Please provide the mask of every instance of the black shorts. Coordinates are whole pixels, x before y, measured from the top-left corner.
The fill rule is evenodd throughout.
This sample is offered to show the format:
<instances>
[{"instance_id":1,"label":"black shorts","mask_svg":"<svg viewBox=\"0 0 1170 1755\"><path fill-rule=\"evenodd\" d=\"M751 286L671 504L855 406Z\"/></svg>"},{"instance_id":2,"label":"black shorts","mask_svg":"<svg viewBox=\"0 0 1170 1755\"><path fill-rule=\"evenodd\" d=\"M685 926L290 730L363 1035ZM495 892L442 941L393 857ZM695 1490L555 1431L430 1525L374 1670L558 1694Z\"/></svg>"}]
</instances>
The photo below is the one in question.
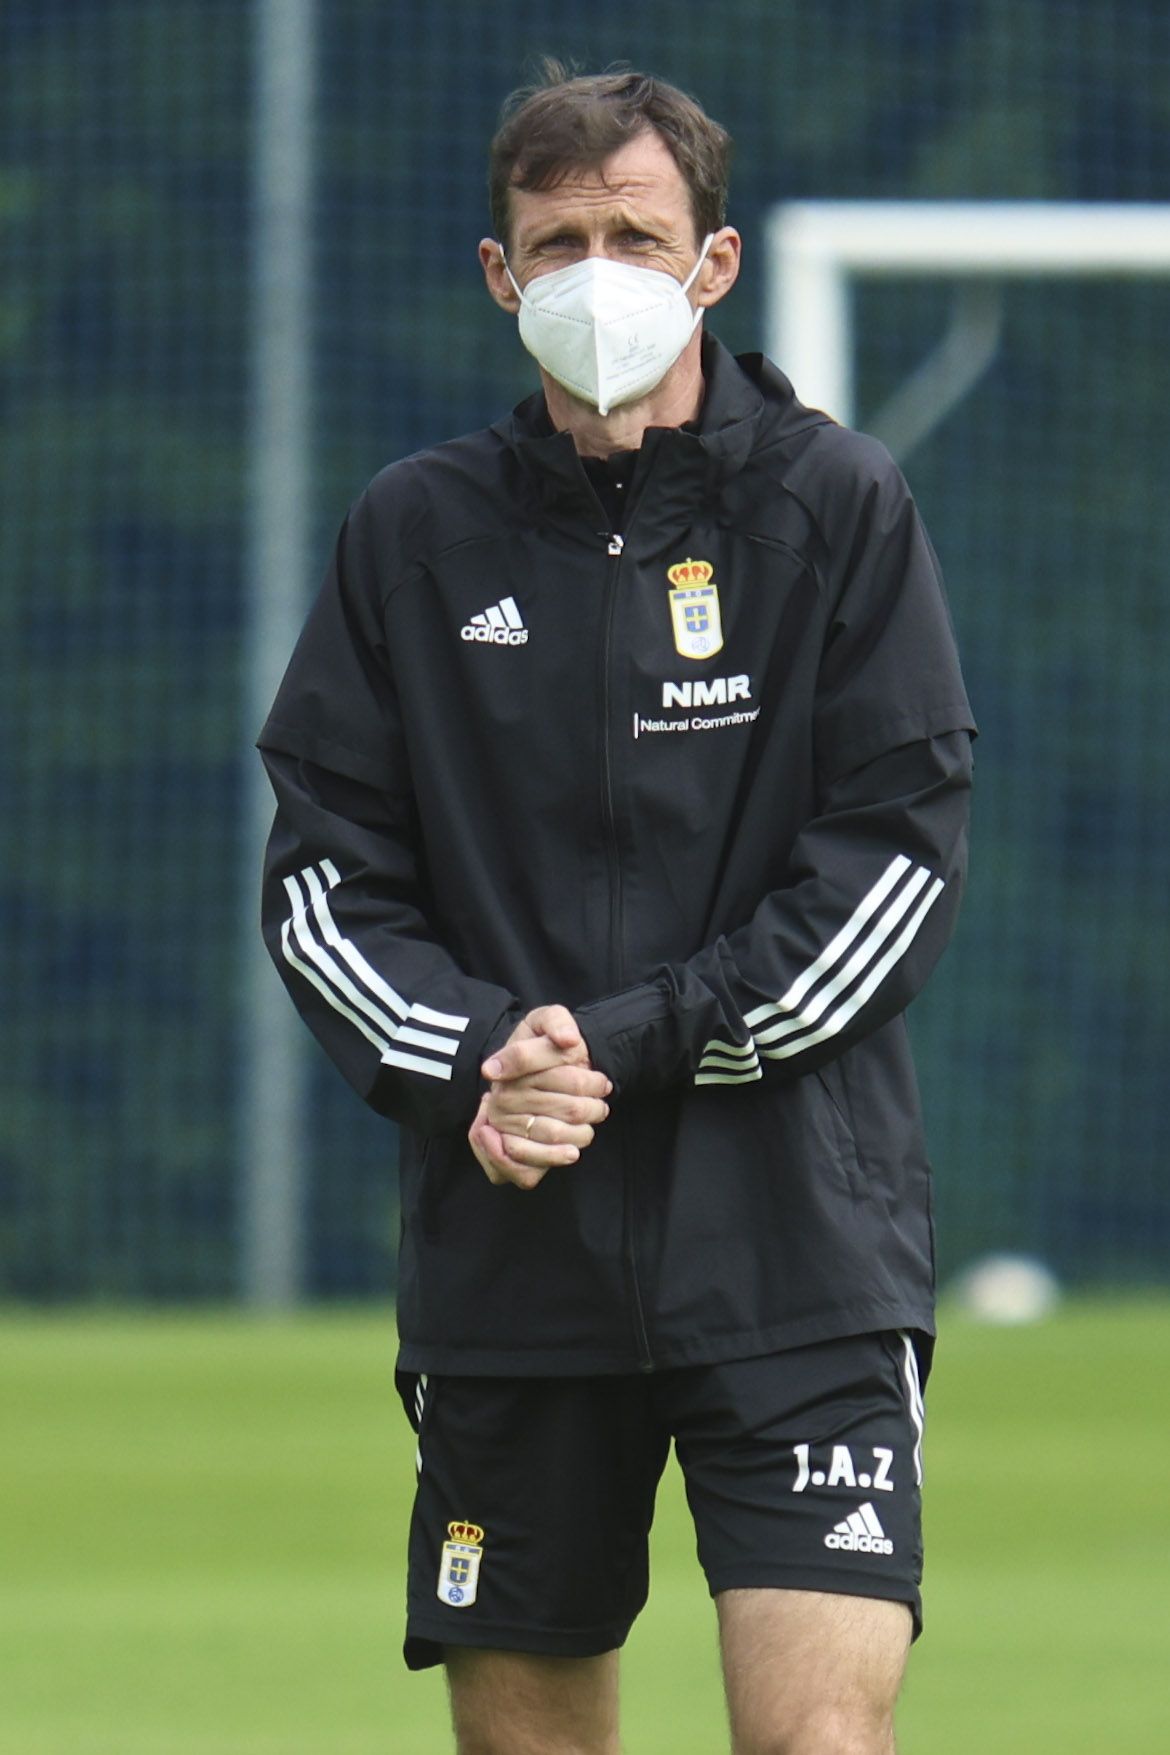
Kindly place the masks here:
<instances>
[{"instance_id":1,"label":"black shorts","mask_svg":"<svg viewBox=\"0 0 1170 1755\"><path fill-rule=\"evenodd\" d=\"M621 1646L648 1595L648 1541L656 1490L673 1438L696 1528L699 1557L712 1595L729 1588L773 1587L843 1593L906 1602L921 1630L921 1448L923 1413L919 1364L910 1336L890 1332L850 1337L751 1359L631 1376L556 1379L399 1376L399 1388L418 1437L419 1477L410 1533L406 1662L414 1670L441 1662L444 1644L572 1656L594 1655Z\"/></svg>"}]
</instances>

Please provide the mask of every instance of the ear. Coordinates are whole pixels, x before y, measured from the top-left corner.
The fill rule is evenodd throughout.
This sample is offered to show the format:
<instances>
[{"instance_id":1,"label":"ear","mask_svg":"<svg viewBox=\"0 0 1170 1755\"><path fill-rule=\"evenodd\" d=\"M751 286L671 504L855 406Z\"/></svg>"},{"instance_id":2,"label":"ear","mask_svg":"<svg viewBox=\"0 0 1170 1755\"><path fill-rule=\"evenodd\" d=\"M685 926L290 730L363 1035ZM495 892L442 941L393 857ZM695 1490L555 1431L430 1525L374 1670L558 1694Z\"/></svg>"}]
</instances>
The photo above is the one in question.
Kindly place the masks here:
<instances>
[{"instance_id":1,"label":"ear","mask_svg":"<svg viewBox=\"0 0 1170 1755\"><path fill-rule=\"evenodd\" d=\"M739 273L742 253L742 241L739 233L732 227L722 227L714 236L696 282L697 304L702 308L708 308L719 302L734 285Z\"/></svg>"},{"instance_id":2,"label":"ear","mask_svg":"<svg viewBox=\"0 0 1170 1755\"><path fill-rule=\"evenodd\" d=\"M502 245L495 240L484 237L479 243L478 252L489 295L500 308L513 315L520 310L520 301L507 272Z\"/></svg>"}]
</instances>

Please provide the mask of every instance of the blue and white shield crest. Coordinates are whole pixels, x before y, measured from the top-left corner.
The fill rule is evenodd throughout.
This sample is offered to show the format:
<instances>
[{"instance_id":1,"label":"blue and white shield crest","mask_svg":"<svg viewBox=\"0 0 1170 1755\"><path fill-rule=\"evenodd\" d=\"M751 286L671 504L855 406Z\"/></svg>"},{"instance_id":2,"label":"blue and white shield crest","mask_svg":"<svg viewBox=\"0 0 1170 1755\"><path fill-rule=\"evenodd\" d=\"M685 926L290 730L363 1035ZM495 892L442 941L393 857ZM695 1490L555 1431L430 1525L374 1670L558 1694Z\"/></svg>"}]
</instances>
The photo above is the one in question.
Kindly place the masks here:
<instances>
[{"instance_id":1,"label":"blue and white shield crest","mask_svg":"<svg viewBox=\"0 0 1170 1755\"><path fill-rule=\"evenodd\" d=\"M481 1546L483 1530L472 1524L455 1522L448 1526L450 1539L443 1544L437 1590L440 1601L453 1608L466 1608L475 1604L483 1551Z\"/></svg>"},{"instance_id":2,"label":"blue and white shield crest","mask_svg":"<svg viewBox=\"0 0 1170 1755\"><path fill-rule=\"evenodd\" d=\"M696 660L706 659L719 652L723 645L718 587L713 582L672 589L668 593L676 649L681 656Z\"/></svg>"}]
</instances>

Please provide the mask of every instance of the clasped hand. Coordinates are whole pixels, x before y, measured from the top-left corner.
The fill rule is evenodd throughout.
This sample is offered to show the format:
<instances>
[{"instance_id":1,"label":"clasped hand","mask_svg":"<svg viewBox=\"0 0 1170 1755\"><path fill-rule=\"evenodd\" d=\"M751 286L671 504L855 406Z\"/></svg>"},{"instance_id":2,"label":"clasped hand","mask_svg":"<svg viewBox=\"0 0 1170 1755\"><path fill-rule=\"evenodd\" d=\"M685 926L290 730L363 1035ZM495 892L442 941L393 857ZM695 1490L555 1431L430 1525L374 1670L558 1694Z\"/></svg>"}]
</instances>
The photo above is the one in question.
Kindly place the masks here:
<instances>
[{"instance_id":1,"label":"clasped hand","mask_svg":"<svg viewBox=\"0 0 1170 1755\"><path fill-rule=\"evenodd\" d=\"M572 1014L562 1006L544 1006L531 1011L514 1030L507 1043L484 1063L482 1072L492 1085L482 1098L468 1137L476 1158L493 1184L510 1183L523 1189L534 1189L550 1169L575 1163L610 1110L605 1100L613 1088L608 1078L590 1066L588 1049Z\"/></svg>"}]
</instances>

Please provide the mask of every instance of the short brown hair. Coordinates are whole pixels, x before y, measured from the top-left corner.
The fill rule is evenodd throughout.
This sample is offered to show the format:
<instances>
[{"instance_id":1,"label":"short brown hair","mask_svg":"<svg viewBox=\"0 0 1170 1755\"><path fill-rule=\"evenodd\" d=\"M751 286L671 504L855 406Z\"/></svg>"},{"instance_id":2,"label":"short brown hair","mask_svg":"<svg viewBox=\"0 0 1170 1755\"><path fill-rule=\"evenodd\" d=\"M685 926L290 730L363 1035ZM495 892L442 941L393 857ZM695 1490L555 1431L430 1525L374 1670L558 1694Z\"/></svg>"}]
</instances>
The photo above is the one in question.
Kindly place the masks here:
<instances>
[{"instance_id":1,"label":"short brown hair","mask_svg":"<svg viewBox=\"0 0 1170 1755\"><path fill-rule=\"evenodd\" d=\"M626 68L591 76L576 76L557 61L545 59L538 83L516 89L505 101L489 155L489 197L492 223L499 241L508 243L511 189L542 190L553 188L571 169L594 168L649 127L657 131L672 154L687 185L697 236L704 237L725 223L731 138L692 98L666 82Z\"/></svg>"}]
</instances>

